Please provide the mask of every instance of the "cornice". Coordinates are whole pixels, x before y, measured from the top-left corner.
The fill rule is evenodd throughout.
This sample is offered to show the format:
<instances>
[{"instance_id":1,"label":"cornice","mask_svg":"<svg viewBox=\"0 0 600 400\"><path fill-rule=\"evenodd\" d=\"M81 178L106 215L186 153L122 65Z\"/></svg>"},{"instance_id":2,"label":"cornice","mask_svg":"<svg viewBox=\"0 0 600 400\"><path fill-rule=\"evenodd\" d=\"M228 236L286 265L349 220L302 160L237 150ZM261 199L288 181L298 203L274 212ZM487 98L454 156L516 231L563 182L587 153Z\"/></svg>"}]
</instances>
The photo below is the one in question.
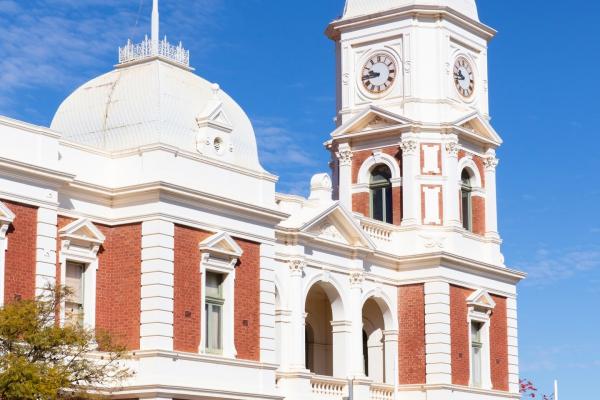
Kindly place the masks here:
<instances>
[{"instance_id":1,"label":"cornice","mask_svg":"<svg viewBox=\"0 0 600 400\"><path fill-rule=\"evenodd\" d=\"M0 170L3 170L20 177L24 177L34 181L42 183L45 185L57 185L59 186L70 183L74 181L75 175L54 169L46 168L6 158L0 157Z\"/></svg>"},{"instance_id":2,"label":"cornice","mask_svg":"<svg viewBox=\"0 0 600 400\"><path fill-rule=\"evenodd\" d=\"M59 139L63 136L61 134L46 127L35 125L22 121L14 119L4 116L0 116L0 125L9 127L14 128L28 132L45 136L55 139Z\"/></svg>"},{"instance_id":3,"label":"cornice","mask_svg":"<svg viewBox=\"0 0 600 400\"><path fill-rule=\"evenodd\" d=\"M342 30L349 30L382 23L390 20L412 18L416 18L424 16L431 17L441 17L453 22L465 29L489 41L496 35L497 31L490 27L480 22L470 18L460 13L449 7L441 6L412 5L404 7L388 10L372 14L358 16L346 19L339 19L330 23L325 32L326 35L332 40L339 40L340 35Z\"/></svg>"}]
</instances>

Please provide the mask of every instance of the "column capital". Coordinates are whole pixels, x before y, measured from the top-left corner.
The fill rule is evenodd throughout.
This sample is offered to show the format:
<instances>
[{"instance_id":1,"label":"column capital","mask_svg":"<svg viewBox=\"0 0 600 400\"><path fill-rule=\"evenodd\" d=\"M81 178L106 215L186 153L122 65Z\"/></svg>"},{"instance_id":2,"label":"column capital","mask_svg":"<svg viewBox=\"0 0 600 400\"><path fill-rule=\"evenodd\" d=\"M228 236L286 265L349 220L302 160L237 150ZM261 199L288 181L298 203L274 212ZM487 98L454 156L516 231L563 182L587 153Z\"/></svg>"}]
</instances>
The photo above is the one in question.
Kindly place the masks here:
<instances>
[{"instance_id":1,"label":"column capital","mask_svg":"<svg viewBox=\"0 0 600 400\"><path fill-rule=\"evenodd\" d=\"M459 149L459 145L458 140L452 140L445 143L445 149L448 155L452 157L457 157L458 155Z\"/></svg>"},{"instance_id":2,"label":"column capital","mask_svg":"<svg viewBox=\"0 0 600 400\"><path fill-rule=\"evenodd\" d=\"M408 138L402 140L399 145L403 153L403 155L415 155L417 152L418 143L417 141L413 139Z\"/></svg>"},{"instance_id":3,"label":"column capital","mask_svg":"<svg viewBox=\"0 0 600 400\"><path fill-rule=\"evenodd\" d=\"M490 156L484 159L484 166L486 171L490 171L491 172L495 171L499 163L499 159L494 156Z\"/></svg>"},{"instance_id":4,"label":"column capital","mask_svg":"<svg viewBox=\"0 0 600 400\"><path fill-rule=\"evenodd\" d=\"M303 273L306 266L306 261L302 258L293 258L289 260L288 261L288 265L290 272L291 276L299 276L301 277Z\"/></svg>"},{"instance_id":5,"label":"column capital","mask_svg":"<svg viewBox=\"0 0 600 400\"><path fill-rule=\"evenodd\" d=\"M341 166L349 166L352 164L353 154L352 150L348 147L340 147L339 151L336 154L337 157Z\"/></svg>"},{"instance_id":6,"label":"column capital","mask_svg":"<svg viewBox=\"0 0 600 400\"><path fill-rule=\"evenodd\" d=\"M349 276L350 283L351 287L355 288L356 287L361 287L364 281L364 273L361 269L360 271L352 271Z\"/></svg>"}]
</instances>

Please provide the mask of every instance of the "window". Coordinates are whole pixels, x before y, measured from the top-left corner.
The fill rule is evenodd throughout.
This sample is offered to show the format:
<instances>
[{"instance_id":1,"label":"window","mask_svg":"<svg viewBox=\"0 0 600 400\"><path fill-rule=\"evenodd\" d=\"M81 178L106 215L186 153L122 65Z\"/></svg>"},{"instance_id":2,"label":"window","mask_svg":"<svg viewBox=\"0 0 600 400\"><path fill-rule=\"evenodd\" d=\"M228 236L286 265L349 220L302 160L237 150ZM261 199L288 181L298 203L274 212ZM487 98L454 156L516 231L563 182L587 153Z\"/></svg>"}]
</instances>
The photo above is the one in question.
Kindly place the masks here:
<instances>
[{"instance_id":1,"label":"window","mask_svg":"<svg viewBox=\"0 0 600 400\"><path fill-rule=\"evenodd\" d=\"M72 326L83 326L84 320L84 277L85 265L71 262L66 262L65 285L71 292L65 301L65 323Z\"/></svg>"},{"instance_id":2,"label":"window","mask_svg":"<svg viewBox=\"0 0 600 400\"><path fill-rule=\"evenodd\" d=\"M468 170L464 169L461 175L461 204L462 222L465 229L469 231L473 231L472 195L472 191L471 176Z\"/></svg>"},{"instance_id":3,"label":"window","mask_svg":"<svg viewBox=\"0 0 600 400\"><path fill-rule=\"evenodd\" d=\"M393 223L392 198L391 171L386 165L380 165L375 167L371 173L370 186L371 218L384 222Z\"/></svg>"},{"instance_id":4,"label":"window","mask_svg":"<svg viewBox=\"0 0 600 400\"><path fill-rule=\"evenodd\" d=\"M482 333L483 323L479 322L471 322L471 345L472 349L471 354L472 359L471 362L472 369L471 370L471 381L473 386L478 387L482 387L482 364L483 342Z\"/></svg>"},{"instance_id":5,"label":"window","mask_svg":"<svg viewBox=\"0 0 600 400\"><path fill-rule=\"evenodd\" d=\"M211 272L206 272L205 295L205 347L208 353L221 353L223 349L223 341L222 336L223 324L223 308L225 301L223 297L223 285L224 277L222 274Z\"/></svg>"}]
</instances>

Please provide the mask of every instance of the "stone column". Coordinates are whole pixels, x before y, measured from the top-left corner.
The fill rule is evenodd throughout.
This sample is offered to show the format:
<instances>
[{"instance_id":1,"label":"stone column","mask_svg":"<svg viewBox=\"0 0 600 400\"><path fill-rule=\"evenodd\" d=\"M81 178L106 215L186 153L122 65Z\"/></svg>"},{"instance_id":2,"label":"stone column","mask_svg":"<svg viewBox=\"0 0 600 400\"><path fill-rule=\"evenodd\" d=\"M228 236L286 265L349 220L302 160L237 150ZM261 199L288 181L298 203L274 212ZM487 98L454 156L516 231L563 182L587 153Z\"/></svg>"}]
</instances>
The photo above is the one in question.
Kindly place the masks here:
<instances>
[{"instance_id":1,"label":"stone column","mask_svg":"<svg viewBox=\"0 0 600 400\"><path fill-rule=\"evenodd\" d=\"M339 169L339 181L338 185L339 197L340 202L347 210L352 211L352 162L353 154L349 145L344 143L339 145L337 154Z\"/></svg>"},{"instance_id":2,"label":"stone column","mask_svg":"<svg viewBox=\"0 0 600 400\"><path fill-rule=\"evenodd\" d=\"M173 350L174 296L174 223L158 219L143 222L142 229L141 302L140 350Z\"/></svg>"},{"instance_id":3,"label":"stone column","mask_svg":"<svg viewBox=\"0 0 600 400\"><path fill-rule=\"evenodd\" d=\"M426 384L452 384L451 356L451 327L450 304L450 283L438 281L439 282L426 282L424 287L425 293L425 327L426 359Z\"/></svg>"},{"instance_id":4,"label":"stone column","mask_svg":"<svg viewBox=\"0 0 600 400\"><path fill-rule=\"evenodd\" d=\"M291 332L291 339L286 351L289 351L289 369L295 371L306 371L305 362L305 312L303 288L303 275L306 264L305 260L300 258L289 259L288 265L290 270L290 283L289 304L291 311L291 320L290 324Z\"/></svg>"},{"instance_id":5,"label":"stone column","mask_svg":"<svg viewBox=\"0 0 600 400\"><path fill-rule=\"evenodd\" d=\"M398 346L399 334L398 330L388 330L383 332L384 336L384 343L385 371L384 380L386 384L394 384L398 376L397 368L398 354Z\"/></svg>"},{"instance_id":6,"label":"stone column","mask_svg":"<svg viewBox=\"0 0 600 400\"><path fill-rule=\"evenodd\" d=\"M37 230L36 253L36 296L44 293L49 284L53 286L56 282L56 269L57 227L57 210L55 209L40 207L37 214Z\"/></svg>"},{"instance_id":7,"label":"stone column","mask_svg":"<svg viewBox=\"0 0 600 400\"><path fill-rule=\"evenodd\" d=\"M365 378L363 355L363 333L362 310L362 287L364 280L364 274L363 270L355 270L350 273L350 299L349 312L352 326L350 340L351 345L350 349L349 372L351 377L356 378Z\"/></svg>"},{"instance_id":8,"label":"stone column","mask_svg":"<svg viewBox=\"0 0 600 400\"><path fill-rule=\"evenodd\" d=\"M499 238L497 218L497 204L496 181L496 168L499 162L499 161L495 156L495 150L488 150L484 161L485 171L485 190L486 194L485 209L486 236L492 238Z\"/></svg>"},{"instance_id":9,"label":"stone column","mask_svg":"<svg viewBox=\"0 0 600 400\"><path fill-rule=\"evenodd\" d=\"M520 389L519 382L519 363L518 340L518 329L517 306L517 300L514 298L507 298L507 315L508 337L508 362L509 384L509 391L512 393L518 394Z\"/></svg>"},{"instance_id":10,"label":"stone column","mask_svg":"<svg viewBox=\"0 0 600 400\"><path fill-rule=\"evenodd\" d=\"M458 143L458 139L456 135L449 135L449 139L445 145L446 154L444 166L447 179L444 194L444 208L445 224L448 226L460 227L461 225L459 198L460 189L459 184L460 178L458 168L458 154L459 148Z\"/></svg>"},{"instance_id":11,"label":"stone column","mask_svg":"<svg viewBox=\"0 0 600 400\"><path fill-rule=\"evenodd\" d=\"M417 177L420 169L419 160L418 143L414 138L405 137L400 144L402 151L402 165L403 169L402 173L403 191L403 215L402 226L410 226L418 224L421 219L420 214L420 200L421 196L417 181Z\"/></svg>"}]
</instances>

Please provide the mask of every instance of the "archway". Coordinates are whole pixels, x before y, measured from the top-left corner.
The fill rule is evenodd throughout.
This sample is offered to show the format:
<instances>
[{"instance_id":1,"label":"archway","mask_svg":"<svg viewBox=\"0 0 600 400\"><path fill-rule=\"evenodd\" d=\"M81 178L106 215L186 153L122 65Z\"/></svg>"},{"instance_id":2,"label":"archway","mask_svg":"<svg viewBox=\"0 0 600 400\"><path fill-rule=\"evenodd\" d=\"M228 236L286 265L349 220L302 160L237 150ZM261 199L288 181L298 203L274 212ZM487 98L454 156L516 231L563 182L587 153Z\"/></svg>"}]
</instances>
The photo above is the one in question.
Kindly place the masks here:
<instances>
[{"instance_id":1,"label":"archway","mask_svg":"<svg viewBox=\"0 0 600 400\"><path fill-rule=\"evenodd\" d=\"M344 339L339 332L333 332L333 321L343 321L343 308L340 295L333 285L323 282L317 282L310 289L306 297L305 310L306 314L305 327L305 348L306 368L317 375L332 376L340 375L345 367Z\"/></svg>"},{"instance_id":2,"label":"archway","mask_svg":"<svg viewBox=\"0 0 600 400\"><path fill-rule=\"evenodd\" d=\"M391 314L388 305L382 300L371 296L364 304L362 309L363 327L363 348L364 370L365 374L376 383L392 383L393 381L396 350L397 342L390 341L388 335L392 331Z\"/></svg>"}]
</instances>

